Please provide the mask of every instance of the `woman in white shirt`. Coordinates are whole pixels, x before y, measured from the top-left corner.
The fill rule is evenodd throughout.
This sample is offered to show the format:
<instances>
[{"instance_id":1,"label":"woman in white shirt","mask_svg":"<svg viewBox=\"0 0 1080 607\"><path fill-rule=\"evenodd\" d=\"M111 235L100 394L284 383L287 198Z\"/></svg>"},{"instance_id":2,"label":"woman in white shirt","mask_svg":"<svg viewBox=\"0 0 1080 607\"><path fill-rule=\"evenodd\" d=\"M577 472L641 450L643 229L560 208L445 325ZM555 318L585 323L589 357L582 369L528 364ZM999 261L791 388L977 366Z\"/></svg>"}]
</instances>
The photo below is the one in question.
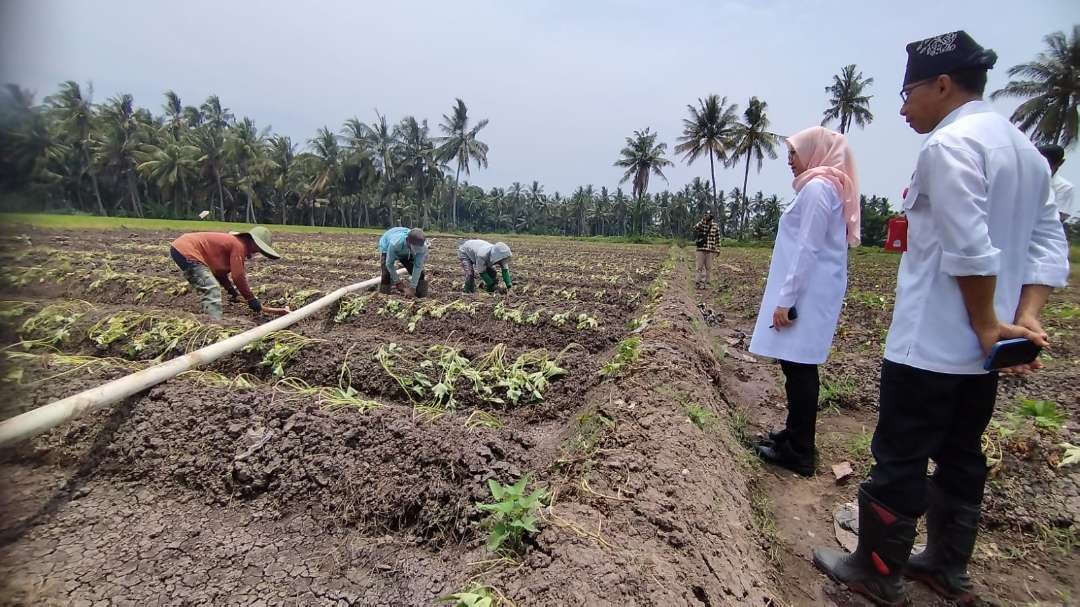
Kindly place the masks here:
<instances>
[{"instance_id":1,"label":"woman in white shirt","mask_svg":"<svg viewBox=\"0 0 1080 607\"><path fill-rule=\"evenodd\" d=\"M797 195L780 218L766 287L750 346L750 352L778 360L785 376L788 414L784 430L771 433L755 450L761 458L805 476L813 476L815 467L815 431L819 386L818 365L825 362L833 339L847 284L847 249L860 243L858 182L853 158L844 135L822 127L812 127L787 138L788 160L795 178L793 184Z\"/></svg>"}]
</instances>

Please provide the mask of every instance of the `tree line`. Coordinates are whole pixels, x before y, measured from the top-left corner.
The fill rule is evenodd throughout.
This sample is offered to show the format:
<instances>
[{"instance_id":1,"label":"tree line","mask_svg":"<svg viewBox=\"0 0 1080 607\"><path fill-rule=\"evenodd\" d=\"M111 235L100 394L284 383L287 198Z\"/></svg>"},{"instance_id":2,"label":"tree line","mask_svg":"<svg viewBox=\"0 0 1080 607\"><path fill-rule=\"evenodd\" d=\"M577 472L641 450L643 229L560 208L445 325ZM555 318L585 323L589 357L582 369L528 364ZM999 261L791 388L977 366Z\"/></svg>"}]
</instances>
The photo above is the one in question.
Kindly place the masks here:
<instances>
[{"instance_id":1,"label":"tree line","mask_svg":"<svg viewBox=\"0 0 1080 607\"><path fill-rule=\"evenodd\" d=\"M547 193L538 180L485 190L466 182L473 169L487 168L489 148L482 140L487 119L475 120L464 101L457 98L433 130L427 120L407 116L395 122L377 111L369 122L349 117L336 130L326 125L302 144L234 114L213 94L199 104L185 105L174 91L166 91L159 112L135 106L132 96L124 93L94 104L91 89L69 80L38 104L30 92L9 83L0 94L0 204L2 208L187 219L205 210L216 220L360 227L405 224L474 231L509 231L569 235L685 235L702 212L713 212L725 236L743 239L771 239L784 204L779 196L749 190L750 168L760 171L765 158L776 159L783 137L771 131L767 102L752 96L744 109L718 95L707 95L689 106L673 152L689 165L707 157L710 173L675 191L649 192L651 176L666 180L663 170L672 165L667 146L651 128L633 131L613 164L625 171L617 188L582 186L570 193ZM1073 145L1077 138L1077 110L1080 105L1080 26L1074 26L1069 38L1059 31L1044 38L1047 48L1031 62L1015 66L1007 72L1015 79L990 97L1025 97L1011 118L1036 141ZM870 86L874 83L853 65L844 66L825 89L828 96L822 122L843 132L872 123ZM890 211L886 198L864 197L864 242L876 245ZM742 187L727 192L717 187L716 167L742 169Z\"/></svg>"}]
</instances>

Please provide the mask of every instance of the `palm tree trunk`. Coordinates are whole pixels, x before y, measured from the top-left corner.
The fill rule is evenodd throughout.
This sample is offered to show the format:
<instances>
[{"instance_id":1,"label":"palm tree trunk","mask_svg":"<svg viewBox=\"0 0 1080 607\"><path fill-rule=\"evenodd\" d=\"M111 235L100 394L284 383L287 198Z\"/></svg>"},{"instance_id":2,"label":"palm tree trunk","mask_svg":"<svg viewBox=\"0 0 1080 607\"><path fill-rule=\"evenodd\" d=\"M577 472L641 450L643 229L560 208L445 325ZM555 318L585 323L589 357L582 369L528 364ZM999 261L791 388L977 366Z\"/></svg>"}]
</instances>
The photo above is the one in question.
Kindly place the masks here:
<instances>
[{"instance_id":1,"label":"palm tree trunk","mask_svg":"<svg viewBox=\"0 0 1080 607\"><path fill-rule=\"evenodd\" d=\"M136 217L142 217L143 214L136 186L131 171L126 171L125 179L127 183L133 211Z\"/></svg>"},{"instance_id":2,"label":"palm tree trunk","mask_svg":"<svg viewBox=\"0 0 1080 607\"><path fill-rule=\"evenodd\" d=\"M215 169L214 172L217 187L219 196L219 206L220 220L225 221L224 193L221 181L220 173Z\"/></svg>"},{"instance_id":3,"label":"palm tree trunk","mask_svg":"<svg viewBox=\"0 0 1080 607\"><path fill-rule=\"evenodd\" d=\"M452 227L456 228L457 224L456 205L459 184L459 180L461 169L461 163L459 162L455 177L455 183L452 195Z\"/></svg>"},{"instance_id":4,"label":"palm tree trunk","mask_svg":"<svg viewBox=\"0 0 1080 607\"><path fill-rule=\"evenodd\" d=\"M713 193L712 208L717 208L717 194L714 163L714 154L711 149L709 154L710 162L710 167ZM725 235L725 229L724 227L725 223L724 214L722 210L719 211L720 233L721 238Z\"/></svg>"},{"instance_id":5,"label":"palm tree trunk","mask_svg":"<svg viewBox=\"0 0 1080 607\"><path fill-rule=\"evenodd\" d=\"M98 212L102 215L108 216L103 204L96 175L93 170L88 168L88 173L92 182L92 186L98 208Z\"/></svg>"},{"instance_id":6,"label":"palm tree trunk","mask_svg":"<svg viewBox=\"0 0 1080 607\"><path fill-rule=\"evenodd\" d=\"M744 175L744 180L742 193L743 199L743 203L742 216L739 225L739 238L742 239L744 235L746 226L747 213L749 205L747 190L748 176L751 158L751 153L748 149L746 157L746 163Z\"/></svg>"}]
</instances>

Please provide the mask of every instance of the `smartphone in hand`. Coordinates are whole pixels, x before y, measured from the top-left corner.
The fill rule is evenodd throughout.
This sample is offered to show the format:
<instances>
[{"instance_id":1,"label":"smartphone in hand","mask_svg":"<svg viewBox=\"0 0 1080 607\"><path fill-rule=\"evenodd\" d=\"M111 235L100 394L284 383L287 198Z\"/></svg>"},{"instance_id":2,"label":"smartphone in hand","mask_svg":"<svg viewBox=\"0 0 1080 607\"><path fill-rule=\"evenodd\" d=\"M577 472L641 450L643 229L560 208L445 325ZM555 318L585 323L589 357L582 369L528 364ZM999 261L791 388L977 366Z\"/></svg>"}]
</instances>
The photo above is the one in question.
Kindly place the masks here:
<instances>
[{"instance_id":1,"label":"smartphone in hand","mask_svg":"<svg viewBox=\"0 0 1080 607\"><path fill-rule=\"evenodd\" d=\"M1031 363L1038 357L1042 349L1026 337L999 341L993 347L989 355L984 362L984 369L990 371Z\"/></svg>"}]
</instances>

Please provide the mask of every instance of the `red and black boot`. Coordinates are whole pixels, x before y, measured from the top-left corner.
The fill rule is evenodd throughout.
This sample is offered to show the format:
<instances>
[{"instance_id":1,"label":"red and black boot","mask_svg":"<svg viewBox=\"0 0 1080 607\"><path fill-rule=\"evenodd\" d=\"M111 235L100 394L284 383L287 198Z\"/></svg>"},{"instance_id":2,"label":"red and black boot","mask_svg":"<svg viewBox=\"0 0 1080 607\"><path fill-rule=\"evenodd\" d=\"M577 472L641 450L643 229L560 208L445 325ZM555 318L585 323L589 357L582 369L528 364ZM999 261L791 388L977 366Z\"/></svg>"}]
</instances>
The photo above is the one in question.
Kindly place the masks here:
<instances>
[{"instance_id":1,"label":"red and black boot","mask_svg":"<svg viewBox=\"0 0 1080 607\"><path fill-rule=\"evenodd\" d=\"M813 558L815 565L833 579L844 584L851 590L867 597L877 604L891 607L904 605L906 600L903 582L903 574L915 537L915 520L898 514L872 498L864 489L860 488L858 497L859 505L859 541L855 552L849 554L836 550L821 548L814 549Z\"/></svg>"},{"instance_id":2,"label":"red and black boot","mask_svg":"<svg viewBox=\"0 0 1080 607\"><path fill-rule=\"evenodd\" d=\"M922 582L947 599L963 605L973 604L976 599L972 583L967 572L967 566L974 550L980 515L980 505L963 503L944 493L932 480L929 484L929 508L927 512L927 548L909 559L905 576Z\"/></svg>"}]
</instances>

